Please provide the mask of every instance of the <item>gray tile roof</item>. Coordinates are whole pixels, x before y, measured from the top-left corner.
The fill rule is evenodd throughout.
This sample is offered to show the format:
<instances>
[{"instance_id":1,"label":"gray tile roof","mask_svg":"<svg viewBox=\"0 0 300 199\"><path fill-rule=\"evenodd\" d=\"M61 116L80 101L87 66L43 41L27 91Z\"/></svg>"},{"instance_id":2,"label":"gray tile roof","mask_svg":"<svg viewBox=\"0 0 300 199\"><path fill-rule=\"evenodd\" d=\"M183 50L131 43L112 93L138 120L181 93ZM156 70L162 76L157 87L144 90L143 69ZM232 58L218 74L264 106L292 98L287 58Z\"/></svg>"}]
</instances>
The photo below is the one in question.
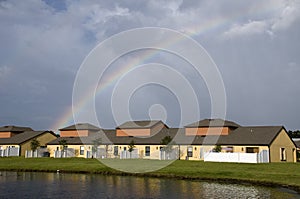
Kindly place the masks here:
<instances>
[{"instance_id":1,"label":"gray tile roof","mask_svg":"<svg viewBox=\"0 0 300 199\"><path fill-rule=\"evenodd\" d=\"M297 148L300 148L300 141L294 141L295 145L296 143Z\"/></svg>"},{"instance_id":2,"label":"gray tile roof","mask_svg":"<svg viewBox=\"0 0 300 199\"><path fill-rule=\"evenodd\" d=\"M244 145L269 146L283 128L282 126L255 126L251 127L240 127L230 132L229 135L215 136L185 136L185 128L164 128L154 135L150 137L146 137L116 136L116 130L106 130L96 133L92 136L84 137L61 137L47 144L54 145L58 145L60 140L65 139L68 144L92 144L92 141L100 137L102 138L102 144L128 145L133 140L136 145L160 145L162 139L166 136L170 136L175 144L186 145L240 145Z\"/></svg>"},{"instance_id":3,"label":"gray tile roof","mask_svg":"<svg viewBox=\"0 0 300 199\"><path fill-rule=\"evenodd\" d=\"M28 131L32 131L34 130L29 127L23 127L19 126L7 125L9 126L4 126L0 127L0 132L19 132Z\"/></svg>"},{"instance_id":4,"label":"gray tile roof","mask_svg":"<svg viewBox=\"0 0 300 199\"><path fill-rule=\"evenodd\" d=\"M10 138L0 138L0 144L21 144L29 140L37 137L45 133L50 133L56 136L52 131L26 131L22 133L21 133Z\"/></svg>"},{"instance_id":5,"label":"gray tile roof","mask_svg":"<svg viewBox=\"0 0 300 199\"><path fill-rule=\"evenodd\" d=\"M119 137L114 134L110 134L107 136L111 141L113 143L117 145L123 145L131 144L129 143L133 140L135 144L146 145L158 145L160 144L162 139L166 136L170 136L172 139L176 134L177 130L183 131L180 129L173 129L163 128L157 133L150 137L139 137L123 136L119 136Z\"/></svg>"},{"instance_id":6,"label":"gray tile roof","mask_svg":"<svg viewBox=\"0 0 300 199\"><path fill-rule=\"evenodd\" d=\"M65 130L86 130L99 131L100 129L100 128L88 123L77 123L79 124L75 124L64 128L59 129L60 131Z\"/></svg>"},{"instance_id":7,"label":"gray tile roof","mask_svg":"<svg viewBox=\"0 0 300 199\"><path fill-rule=\"evenodd\" d=\"M283 128L282 126L252 126L250 127L240 127L233 131L228 134L230 135L214 136L205 136L207 137L196 136L194 141L193 144L200 144L209 145L213 144L226 145L270 145L279 133Z\"/></svg>"},{"instance_id":8,"label":"gray tile roof","mask_svg":"<svg viewBox=\"0 0 300 199\"><path fill-rule=\"evenodd\" d=\"M101 130L97 132L96 132L89 136L83 137L59 137L56 139L48 143L48 145L59 145L59 142L62 140L66 140L68 145L82 145L84 144L89 145L93 144L93 141L100 138L102 144L112 144L112 143L108 138L107 140L107 135L113 134L115 137L115 130Z\"/></svg>"},{"instance_id":9,"label":"gray tile roof","mask_svg":"<svg viewBox=\"0 0 300 199\"><path fill-rule=\"evenodd\" d=\"M240 125L234 122L226 120L220 119L203 119L205 120L200 120L200 121L189 124L184 127L224 127L222 126L227 127L232 127L236 128L241 126Z\"/></svg>"},{"instance_id":10,"label":"gray tile roof","mask_svg":"<svg viewBox=\"0 0 300 199\"><path fill-rule=\"evenodd\" d=\"M72 145L91 144L92 144L94 139L101 138L102 140L102 144L108 144L125 145L129 144L132 140L137 144L147 144L149 145L160 144L161 140L166 136L169 136L174 137L178 130L182 133L184 133L183 129L173 129L163 128L160 132L151 137L147 137L143 138L142 137L120 136L116 136L116 130L106 130L100 131L96 133L93 135L85 137L60 137L48 143L48 145L58 145L60 140L66 139L64 140L66 140L68 144Z\"/></svg>"},{"instance_id":11,"label":"gray tile roof","mask_svg":"<svg viewBox=\"0 0 300 199\"><path fill-rule=\"evenodd\" d=\"M116 128L119 129L139 129L150 128L159 123L161 123L165 125L166 126L162 121L158 120L147 120L143 121L130 121L126 122Z\"/></svg>"},{"instance_id":12,"label":"gray tile roof","mask_svg":"<svg viewBox=\"0 0 300 199\"><path fill-rule=\"evenodd\" d=\"M91 144L93 142L84 142L81 137L58 137L58 138L46 144L49 145L59 145L59 142L62 140L66 140L67 144L76 145L83 145L83 143L87 145Z\"/></svg>"}]
</instances>

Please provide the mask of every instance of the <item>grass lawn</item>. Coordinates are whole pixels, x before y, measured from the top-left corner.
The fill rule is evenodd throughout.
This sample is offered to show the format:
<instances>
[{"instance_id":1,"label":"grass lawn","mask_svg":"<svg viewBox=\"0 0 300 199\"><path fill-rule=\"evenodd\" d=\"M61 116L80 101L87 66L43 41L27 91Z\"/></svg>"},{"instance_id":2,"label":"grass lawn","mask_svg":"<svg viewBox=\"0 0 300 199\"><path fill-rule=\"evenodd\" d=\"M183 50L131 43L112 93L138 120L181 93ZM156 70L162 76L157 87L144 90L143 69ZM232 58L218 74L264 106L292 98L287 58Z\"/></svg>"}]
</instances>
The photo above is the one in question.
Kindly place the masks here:
<instances>
[{"instance_id":1,"label":"grass lawn","mask_svg":"<svg viewBox=\"0 0 300 199\"><path fill-rule=\"evenodd\" d=\"M0 158L0 170L13 171L37 171L56 172L58 169L61 172L72 172L93 173L119 175L131 175L157 177L171 177L185 179L214 180L237 182L239 181L265 185L279 185L290 186L300 192L300 163L279 163L257 164L225 163L217 163L198 161L186 161L182 160L173 162L170 165L159 170L146 173L141 172L146 171L153 170L153 168L160 168L170 163L165 161L153 160L145 160L135 159L129 160L109 159L102 161L106 164L122 170L130 171L130 167L134 173L127 173L110 168L95 159L71 158L58 159L50 158L35 158L9 157L7 158Z\"/></svg>"}]
</instances>

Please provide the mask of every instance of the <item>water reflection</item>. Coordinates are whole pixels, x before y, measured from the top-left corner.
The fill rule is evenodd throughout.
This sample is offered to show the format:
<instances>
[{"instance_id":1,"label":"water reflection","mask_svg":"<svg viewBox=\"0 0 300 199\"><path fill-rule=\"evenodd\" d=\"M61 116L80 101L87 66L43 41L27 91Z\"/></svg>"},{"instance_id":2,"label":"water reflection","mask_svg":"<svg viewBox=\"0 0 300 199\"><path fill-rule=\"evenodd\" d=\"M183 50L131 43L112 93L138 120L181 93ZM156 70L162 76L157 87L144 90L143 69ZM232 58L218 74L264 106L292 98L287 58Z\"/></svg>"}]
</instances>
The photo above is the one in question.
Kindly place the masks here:
<instances>
[{"instance_id":1,"label":"water reflection","mask_svg":"<svg viewBox=\"0 0 300 199\"><path fill-rule=\"evenodd\" d=\"M44 173L16 172L0 172L0 198L267 198L299 198L299 195L293 192L281 189L259 187L247 185L227 184L193 181L150 178L115 176L89 175L82 174Z\"/></svg>"}]
</instances>

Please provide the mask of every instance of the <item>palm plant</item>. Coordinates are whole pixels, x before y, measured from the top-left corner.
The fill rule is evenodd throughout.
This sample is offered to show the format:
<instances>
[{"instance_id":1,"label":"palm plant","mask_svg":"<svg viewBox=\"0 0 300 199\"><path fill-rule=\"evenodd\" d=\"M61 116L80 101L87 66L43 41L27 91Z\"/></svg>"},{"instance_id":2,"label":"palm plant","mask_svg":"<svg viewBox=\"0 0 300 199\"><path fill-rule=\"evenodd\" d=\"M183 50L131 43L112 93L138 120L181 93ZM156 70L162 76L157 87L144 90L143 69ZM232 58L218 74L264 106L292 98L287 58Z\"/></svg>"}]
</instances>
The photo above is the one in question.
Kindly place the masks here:
<instances>
[{"instance_id":1,"label":"palm plant","mask_svg":"<svg viewBox=\"0 0 300 199\"><path fill-rule=\"evenodd\" d=\"M164 145L163 149L165 152L167 156L167 160L169 156L169 155L172 151L173 149L173 145L171 136L165 136L161 141L161 145Z\"/></svg>"},{"instance_id":2,"label":"palm plant","mask_svg":"<svg viewBox=\"0 0 300 199\"><path fill-rule=\"evenodd\" d=\"M33 152L35 152L36 151L39 146L40 148L40 143L37 139L33 139L30 143L30 147Z\"/></svg>"},{"instance_id":3,"label":"palm plant","mask_svg":"<svg viewBox=\"0 0 300 199\"><path fill-rule=\"evenodd\" d=\"M67 148L67 140L63 139L59 141L60 148L62 153L61 152L61 157L62 157L65 151L65 148Z\"/></svg>"},{"instance_id":4,"label":"palm plant","mask_svg":"<svg viewBox=\"0 0 300 199\"><path fill-rule=\"evenodd\" d=\"M134 139L133 141L132 139L128 146L128 150L130 153L130 158L131 160L131 156L133 149L134 151L135 145Z\"/></svg>"},{"instance_id":5,"label":"palm plant","mask_svg":"<svg viewBox=\"0 0 300 199\"><path fill-rule=\"evenodd\" d=\"M98 147L99 147L102 141L102 139L100 138L93 140L92 153L92 158L94 158L94 154L96 156L95 154L97 154Z\"/></svg>"}]
</instances>

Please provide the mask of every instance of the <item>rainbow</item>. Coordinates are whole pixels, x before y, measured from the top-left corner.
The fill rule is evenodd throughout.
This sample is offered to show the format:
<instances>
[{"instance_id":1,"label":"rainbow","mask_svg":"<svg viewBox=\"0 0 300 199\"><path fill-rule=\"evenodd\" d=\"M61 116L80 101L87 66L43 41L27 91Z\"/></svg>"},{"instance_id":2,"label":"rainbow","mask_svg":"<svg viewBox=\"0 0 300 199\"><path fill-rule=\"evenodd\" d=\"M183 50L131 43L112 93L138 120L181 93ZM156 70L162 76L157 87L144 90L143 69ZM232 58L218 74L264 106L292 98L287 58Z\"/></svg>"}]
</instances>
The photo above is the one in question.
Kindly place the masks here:
<instances>
[{"instance_id":1,"label":"rainbow","mask_svg":"<svg viewBox=\"0 0 300 199\"><path fill-rule=\"evenodd\" d=\"M69 125L74 124L73 114L77 114L82 110L84 110L85 106L96 96L103 91L116 83L121 76L126 74L133 68L144 62L144 63L155 55L158 52L154 50L152 51L147 51L141 55L138 59L133 59L125 65L119 69L113 72L106 77L104 82L98 85L96 91L92 89L83 97L81 101L72 107L72 106L67 107L64 112L55 122L50 128L51 130L56 131L60 128L62 128ZM236 13L232 13L231 16L220 18L215 18L214 20L208 21L203 24L199 25L194 25L185 27L180 31L188 36L192 37L206 34L207 33L213 32L225 27L229 27L232 22L240 18L242 15L248 11L241 10ZM180 41L174 40L164 44L166 47ZM260 7L264 10L268 9L264 7ZM257 10L258 15L261 12Z\"/></svg>"},{"instance_id":2,"label":"rainbow","mask_svg":"<svg viewBox=\"0 0 300 199\"><path fill-rule=\"evenodd\" d=\"M83 110L87 104L91 102L91 100L95 98L94 97L98 95L106 89L115 84L121 76L127 73L133 68L137 66L143 62L145 62L154 56L158 52L150 51L146 51L145 53L141 55L138 59L134 59L119 69L110 74L110 76L106 77L104 82L98 85L96 92L92 89L86 93L85 97L82 98L79 103L77 103L72 109L72 106L67 107L62 116L52 125L50 129L54 131L56 131L60 128L62 128L69 125L74 124L73 113L76 114Z\"/></svg>"},{"instance_id":3,"label":"rainbow","mask_svg":"<svg viewBox=\"0 0 300 199\"><path fill-rule=\"evenodd\" d=\"M90 103L93 98L98 95L105 90L116 83L121 76L127 73L133 68L139 65L141 62L146 61L156 55L155 54L155 53L147 51L144 51L138 59L136 58L132 59L128 64L116 71L112 72L111 73L109 77L105 76L105 80L100 84L98 86L96 90L96 92L92 89L81 99L79 103L77 103L74 107L70 106L66 108L63 115L52 125L50 129L54 131L56 131L60 128L62 128L69 125L74 124L73 113L78 113L89 103Z\"/></svg>"}]
</instances>

